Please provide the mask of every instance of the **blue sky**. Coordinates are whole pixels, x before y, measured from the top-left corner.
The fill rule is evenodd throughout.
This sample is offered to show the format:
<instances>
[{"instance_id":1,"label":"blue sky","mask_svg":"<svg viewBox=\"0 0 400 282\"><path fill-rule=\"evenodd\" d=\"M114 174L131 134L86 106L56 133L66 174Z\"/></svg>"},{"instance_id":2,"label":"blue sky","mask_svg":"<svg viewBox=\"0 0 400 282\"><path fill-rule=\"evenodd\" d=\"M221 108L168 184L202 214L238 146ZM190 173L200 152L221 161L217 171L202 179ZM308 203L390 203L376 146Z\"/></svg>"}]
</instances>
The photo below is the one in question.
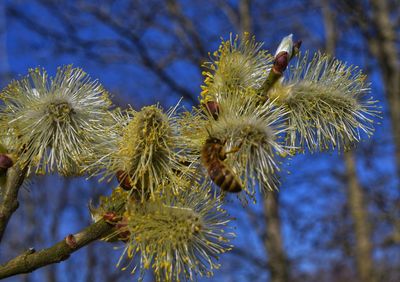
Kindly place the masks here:
<instances>
[{"instance_id":1,"label":"blue sky","mask_svg":"<svg viewBox=\"0 0 400 282\"><path fill-rule=\"evenodd\" d=\"M13 79L25 74L29 68L40 66L45 68L50 74L54 74L58 66L69 64L83 68L93 78L98 79L114 96L117 103L124 107L128 103L137 108L159 101L166 109L179 101L180 96L160 81L155 74L140 65L136 54L124 54L127 59L109 63L100 63L85 53L84 48L77 48L76 52L67 49L58 53L54 53L54 47L62 44L63 38L54 39L51 35L39 34L14 18L5 15L6 5L13 1L5 1L0 6L0 28L5 31L0 37L0 71L10 73ZM335 152L315 155L301 155L284 164L281 193L282 205L283 231L286 250L291 258L300 258L295 267L307 271L312 271L324 264L321 260L340 259L343 254L338 250L328 251L316 248L313 243L323 241L324 228L333 228L324 224L324 216L334 213L336 208L343 204L345 197L345 187L336 179L331 176L332 169L342 173L344 169L340 155ZM369 189L373 181L384 176L389 179L380 189L384 189L398 197L398 192L392 191L398 184L393 180L394 170L393 148L389 134L390 126L387 116L381 81L378 73L373 69L370 77L373 96L380 100L384 116L377 127L375 136L371 139L363 141L357 152L357 170L364 185ZM304 38L302 49L314 51L319 48L324 39L323 23L319 8L310 8L304 16L294 14L290 18L278 17L274 23L263 28L257 21L254 26L258 33L257 39L265 42L265 47L270 50L274 50L282 37L294 32L296 38ZM209 13L214 7L207 2L200 8L185 2L183 6L186 13L191 16L205 43L207 51L213 52L218 46L220 36L227 38L230 32L235 32L233 26L228 23L225 15ZM249 221L249 215L235 203L228 207L232 214L237 217L238 235L235 243L244 248L250 248L254 250L253 254L262 260L266 260L262 242L254 230L249 232L255 225ZM167 67L167 73L180 85L195 95L199 94L202 81L199 69L185 58L174 62ZM168 50L181 50L178 43L158 29L151 29L140 35L151 57L159 61L168 56ZM120 40L120 36L110 28L93 21L92 16L76 17L75 27L79 35L86 39L95 39ZM62 31L62 25L56 14L52 14L42 7L29 1L14 1L31 20L56 31ZM374 61L369 59L365 50L350 50L343 44L351 42L358 46L361 39L359 35L348 33L338 42L337 57L355 65L373 65ZM88 217L78 223L80 215L72 209L67 209L62 218L69 224L60 225L60 236L85 225L88 221ZM293 226L292 221L303 227L313 222L319 222L308 231L300 233ZM120 55L115 49L108 47L90 50L90 51ZM228 280L230 267L223 264L220 277ZM262 214L261 202L248 208L255 214ZM161 17L157 20L167 29L175 28L170 22ZM275 6L269 9L278 9L280 5L293 5L294 1L276 1ZM245 281L249 271L245 269L238 277L243 277L234 281ZM264 224L260 217L256 222L262 230ZM58 177L53 177L53 186L60 184ZM36 185L31 188L30 196L40 187ZM33 276L39 282L42 274L38 273ZM263 14L263 10L254 10L254 15ZM260 281L268 275L265 271L259 277ZM9 81L1 80L0 84L3 88ZM75 185L84 185L82 180L76 180ZM60 273L65 272L64 267L62 263L59 269ZM373 154L368 159L363 157L367 153ZM79 254L72 257L79 263ZM192 102L184 101L185 105L190 106ZM51 242L42 242L42 246L46 246ZM117 5L114 10L124 9ZM87 201L91 197L89 191L87 195ZM208 37L216 40L206 41ZM130 17L127 22L135 21ZM102 192L107 188L102 185ZM248 263L247 267L255 267Z\"/></svg>"}]
</instances>

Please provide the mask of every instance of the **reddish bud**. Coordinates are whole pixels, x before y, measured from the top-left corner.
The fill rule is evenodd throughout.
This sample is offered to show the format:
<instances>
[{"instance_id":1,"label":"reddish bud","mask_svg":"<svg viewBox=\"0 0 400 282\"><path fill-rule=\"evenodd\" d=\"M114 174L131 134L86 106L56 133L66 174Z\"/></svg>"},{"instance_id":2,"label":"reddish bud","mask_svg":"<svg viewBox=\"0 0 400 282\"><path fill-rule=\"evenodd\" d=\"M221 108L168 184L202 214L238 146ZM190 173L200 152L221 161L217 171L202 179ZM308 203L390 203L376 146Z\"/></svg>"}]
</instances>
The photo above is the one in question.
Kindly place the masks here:
<instances>
[{"instance_id":1,"label":"reddish bud","mask_svg":"<svg viewBox=\"0 0 400 282\"><path fill-rule=\"evenodd\" d=\"M276 55L273 67L273 70L277 73L282 75L283 73L286 69L289 63L288 52L284 51L282 51Z\"/></svg>"},{"instance_id":2,"label":"reddish bud","mask_svg":"<svg viewBox=\"0 0 400 282\"><path fill-rule=\"evenodd\" d=\"M293 48L297 49L301 49L300 48L302 44L302 40L298 40L298 41L294 43Z\"/></svg>"},{"instance_id":3,"label":"reddish bud","mask_svg":"<svg viewBox=\"0 0 400 282\"><path fill-rule=\"evenodd\" d=\"M127 226L127 223L125 222L119 222L116 224L116 228L119 229L123 228Z\"/></svg>"},{"instance_id":4,"label":"reddish bud","mask_svg":"<svg viewBox=\"0 0 400 282\"><path fill-rule=\"evenodd\" d=\"M218 102L214 101L209 101L205 104L203 104L206 109L207 109L208 113L212 115L215 120L217 120L219 115L219 106Z\"/></svg>"},{"instance_id":5,"label":"reddish bud","mask_svg":"<svg viewBox=\"0 0 400 282\"><path fill-rule=\"evenodd\" d=\"M299 52L302 42L302 40L298 40L293 46L292 57L297 55Z\"/></svg>"},{"instance_id":6,"label":"reddish bud","mask_svg":"<svg viewBox=\"0 0 400 282\"><path fill-rule=\"evenodd\" d=\"M125 172L121 170L120 170L116 173L116 177L119 183L119 186L125 190L129 191L130 190L132 189L131 180L128 174Z\"/></svg>"},{"instance_id":7,"label":"reddish bud","mask_svg":"<svg viewBox=\"0 0 400 282\"><path fill-rule=\"evenodd\" d=\"M71 248L73 249L77 248L77 244L75 236L73 234L69 234L65 239L66 244Z\"/></svg>"},{"instance_id":8,"label":"reddish bud","mask_svg":"<svg viewBox=\"0 0 400 282\"><path fill-rule=\"evenodd\" d=\"M3 169L7 169L13 166L13 162L12 159L5 154L0 154L0 168Z\"/></svg>"},{"instance_id":9,"label":"reddish bud","mask_svg":"<svg viewBox=\"0 0 400 282\"><path fill-rule=\"evenodd\" d=\"M114 212L106 212L103 216L104 220L111 223L114 223L120 220L120 217Z\"/></svg>"},{"instance_id":10,"label":"reddish bud","mask_svg":"<svg viewBox=\"0 0 400 282\"><path fill-rule=\"evenodd\" d=\"M128 241L131 234L130 231L126 230L127 231L120 231L120 233L118 233L118 236L120 240L125 242ZM123 222L120 222L116 224L116 228L119 230L127 229L127 223Z\"/></svg>"}]
</instances>

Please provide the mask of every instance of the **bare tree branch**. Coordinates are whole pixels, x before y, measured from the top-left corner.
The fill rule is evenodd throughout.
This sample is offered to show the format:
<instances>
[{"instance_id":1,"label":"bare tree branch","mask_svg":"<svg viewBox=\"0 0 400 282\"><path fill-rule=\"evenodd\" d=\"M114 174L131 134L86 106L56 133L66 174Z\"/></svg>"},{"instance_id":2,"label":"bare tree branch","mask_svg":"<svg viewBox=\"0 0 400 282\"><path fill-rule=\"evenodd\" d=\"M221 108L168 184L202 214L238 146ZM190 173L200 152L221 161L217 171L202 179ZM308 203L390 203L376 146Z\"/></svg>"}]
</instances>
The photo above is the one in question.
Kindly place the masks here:
<instances>
[{"instance_id":1,"label":"bare tree branch","mask_svg":"<svg viewBox=\"0 0 400 282\"><path fill-rule=\"evenodd\" d=\"M135 46L138 53L141 58L143 63L146 67L152 71L165 83L173 90L196 105L197 102L196 100L190 91L181 86L167 74L165 70L160 68L158 64L153 60L149 53L147 49L139 37L128 28L124 27L121 23L118 22L107 13L100 8L91 6L86 8L98 19L111 28L116 32L129 40Z\"/></svg>"},{"instance_id":2,"label":"bare tree branch","mask_svg":"<svg viewBox=\"0 0 400 282\"><path fill-rule=\"evenodd\" d=\"M161 67L150 55L147 48L138 35L134 32L132 28L121 23L114 17L102 8L97 6L89 5L82 5L82 10L87 12L92 15L103 24L111 29L125 40L116 40L115 44L122 50L129 54L135 49L144 66L156 75L167 86L181 96L196 105L197 100L191 91L180 85L168 74L166 70ZM104 58L93 50L98 41L86 40L79 37L76 33L76 29L69 24L67 18L59 15L59 19L63 20L63 25L66 30L65 32L61 32L32 20L30 17L20 10L10 5L7 8L7 14L19 19L24 23L26 27L43 36L51 37L59 49L64 52L76 52L81 51L92 58ZM54 11L59 14L62 13L56 9ZM72 40L65 40L66 37L74 39ZM128 42L132 43L133 47L129 46Z\"/></svg>"},{"instance_id":3,"label":"bare tree branch","mask_svg":"<svg viewBox=\"0 0 400 282\"><path fill-rule=\"evenodd\" d=\"M5 278L19 274L32 272L33 271L44 266L63 261L69 258L70 255L83 247L96 240L101 238L110 232L113 226L105 221L101 220L73 235L69 235L61 241L50 247L37 252L33 248L9 261L0 267L0 279Z\"/></svg>"},{"instance_id":4,"label":"bare tree branch","mask_svg":"<svg viewBox=\"0 0 400 282\"><path fill-rule=\"evenodd\" d=\"M3 236L7 226L8 222L12 215L17 209L19 205L17 198L19 190L25 178L26 173L26 169L21 169L16 165L13 167L8 169L6 179L6 181L2 190L0 201L0 243Z\"/></svg>"},{"instance_id":5,"label":"bare tree branch","mask_svg":"<svg viewBox=\"0 0 400 282\"><path fill-rule=\"evenodd\" d=\"M183 38L188 37L192 41L195 47L191 47L192 52L193 50L197 55L193 55L198 59L196 63L198 64L203 56L207 54L206 49L197 30L196 30L192 21L186 16L184 14L177 0L167 0L167 8L171 15L173 19L174 19L179 23L182 33L177 33L180 38L181 42L188 41Z\"/></svg>"},{"instance_id":6,"label":"bare tree branch","mask_svg":"<svg viewBox=\"0 0 400 282\"><path fill-rule=\"evenodd\" d=\"M241 0L240 2L239 0L239 4L240 24L240 28L241 28L240 32L242 33L246 32L250 32L253 30L252 26L251 7L251 0Z\"/></svg>"}]
</instances>

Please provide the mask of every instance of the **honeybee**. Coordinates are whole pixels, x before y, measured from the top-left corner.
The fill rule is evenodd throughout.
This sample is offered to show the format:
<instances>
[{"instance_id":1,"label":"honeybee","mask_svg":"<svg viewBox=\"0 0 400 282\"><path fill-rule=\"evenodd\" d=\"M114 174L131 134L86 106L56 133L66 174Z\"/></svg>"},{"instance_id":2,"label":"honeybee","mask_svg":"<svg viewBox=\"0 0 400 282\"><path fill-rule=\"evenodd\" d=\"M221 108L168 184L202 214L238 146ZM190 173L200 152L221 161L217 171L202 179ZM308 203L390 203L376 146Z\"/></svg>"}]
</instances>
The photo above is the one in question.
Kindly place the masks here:
<instances>
[{"instance_id":1,"label":"honeybee","mask_svg":"<svg viewBox=\"0 0 400 282\"><path fill-rule=\"evenodd\" d=\"M223 161L225 160L228 153L236 152L238 150L237 148L228 152L225 151L225 142L222 142L219 138L209 137L206 141L201 151L201 159L203 164L207 169L209 175L213 182L217 185L224 191L235 193L239 193L242 189L242 185L240 180L235 174Z\"/></svg>"}]
</instances>

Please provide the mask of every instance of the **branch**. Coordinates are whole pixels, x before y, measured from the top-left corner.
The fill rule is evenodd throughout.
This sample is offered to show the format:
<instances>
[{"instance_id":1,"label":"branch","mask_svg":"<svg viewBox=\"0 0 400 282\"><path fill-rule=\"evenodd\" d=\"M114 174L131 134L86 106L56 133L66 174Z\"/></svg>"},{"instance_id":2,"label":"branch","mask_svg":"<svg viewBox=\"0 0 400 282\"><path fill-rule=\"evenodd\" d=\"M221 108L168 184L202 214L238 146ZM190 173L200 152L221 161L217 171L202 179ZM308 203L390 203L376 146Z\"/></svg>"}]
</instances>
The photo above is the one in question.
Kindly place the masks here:
<instances>
[{"instance_id":1,"label":"branch","mask_svg":"<svg viewBox=\"0 0 400 282\"><path fill-rule=\"evenodd\" d=\"M182 43L186 43L185 37L192 41L194 46L186 46L190 51L195 52L199 55L193 55L198 58L197 65L202 59L205 53L207 54L206 48L202 42L202 39L199 33L196 29L192 20L187 16L183 13L180 3L176 0L167 0L166 3L166 7L168 11L171 16L172 20L175 20L178 24L181 31L182 32L176 31L177 36L179 37Z\"/></svg>"},{"instance_id":2,"label":"branch","mask_svg":"<svg viewBox=\"0 0 400 282\"><path fill-rule=\"evenodd\" d=\"M73 253L81 248L98 239L103 237L111 231L114 225L108 223L102 219L94 224L90 225L78 233L73 235L68 235L65 239L46 249L37 252L33 249L31 249L0 266L0 279L24 273L29 273L37 269L54 263L58 263L67 259Z\"/></svg>"},{"instance_id":3,"label":"branch","mask_svg":"<svg viewBox=\"0 0 400 282\"><path fill-rule=\"evenodd\" d=\"M0 243L6 229L8 222L12 215L17 209L19 205L17 198L18 196L19 189L23 182L24 181L27 169L20 169L17 164L13 167L8 169L6 178L6 182L2 188L2 196L0 199Z\"/></svg>"},{"instance_id":4,"label":"branch","mask_svg":"<svg viewBox=\"0 0 400 282\"><path fill-rule=\"evenodd\" d=\"M166 70L161 67L155 59L151 57L145 45L138 34L134 33L132 27L126 27L105 11L100 7L89 5L83 5L81 9L88 12L100 22L118 34L123 40L114 40L115 44L121 49L131 54L133 49L124 41L128 40L136 51L144 67L151 71L155 75L172 90L189 101L193 104L198 103L197 99L192 92L179 84ZM92 59L94 58L103 63L107 63L107 57L100 57L93 49L99 41L90 40L86 40L79 37L70 26L67 20L55 9L49 8L49 12L59 14L59 18L63 21L63 27L68 30L64 32L56 31L54 28L43 25L36 21L33 21L30 16L17 8L12 6L7 6L7 14L22 21L25 26L39 35L49 37L53 39L53 43L62 51L67 52L76 52L80 51ZM65 40L67 35L72 38L73 45L69 44L70 42Z\"/></svg>"},{"instance_id":5,"label":"branch","mask_svg":"<svg viewBox=\"0 0 400 282\"><path fill-rule=\"evenodd\" d=\"M156 61L152 58L147 48L141 39L139 35L135 34L131 29L126 27L121 23L115 19L103 9L96 6L88 6L86 9L101 22L116 32L116 33L130 41L135 47L138 54L141 59L144 66L155 74L156 76L173 90L180 94L183 97L194 104L197 104L197 99L193 96L191 92L182 86L177 83L168 73L165 69L160 68Z\"/></svg>"},{"instance_id":6,"label":"branch","mask_svg":"<svg viewBox=\"0 0 400 282\"><path fill-rule=\"evenodd\" d=\"M250 263L261 270L265 270L268 266L268 262L262 258L258 257L252 250L248 250L244 248L236 247L231 250L231 254L235 255L236 256L242 261L248 263Z\"/></svg>"}]
</instances>

